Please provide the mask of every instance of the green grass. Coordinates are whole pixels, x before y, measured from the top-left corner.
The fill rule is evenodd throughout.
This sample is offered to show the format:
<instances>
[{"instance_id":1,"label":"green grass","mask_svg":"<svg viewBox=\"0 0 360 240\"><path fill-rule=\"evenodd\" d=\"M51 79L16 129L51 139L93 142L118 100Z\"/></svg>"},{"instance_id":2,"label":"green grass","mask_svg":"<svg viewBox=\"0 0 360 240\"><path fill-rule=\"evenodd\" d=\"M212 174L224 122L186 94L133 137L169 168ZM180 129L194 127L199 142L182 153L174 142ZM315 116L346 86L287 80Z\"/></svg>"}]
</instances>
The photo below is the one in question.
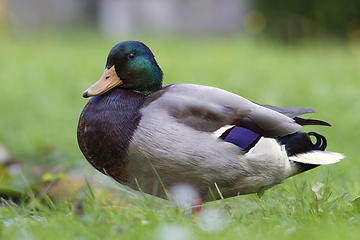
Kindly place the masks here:
<instances>
[{"instance_id":1,"label":"green grass","mask_svg":"<svg viewBox=\"0 0 360 240\"><path fill-rule=\"evenodd\" d=\"M307 238L356 239L360 236L360 217L357 205L351 201L360 195L359 169L360 89L360 56L344 43L305 43L289 46L284 46L275 42L238 36L210 37L166 37L142 36L135 39L145 42L153 51L165 75L164 83L193 83L218 87L231 91L256 102L282 106L314 107L319 113L306 116L330 122L334 127L307 127L307 131L317 130L328 138L328 150L342 152L348 157L336 165L321 167L287 180L281 185L268 190L260 200L256 195L238 197L213 203L205 204L204 209L221 213L204 221L200 218L190 219L181 211L164 201L139 199L95 197L77 197L84 201L85 213L78 215L73 214L74 201L57 204L51 207L40 204L36 211L25 204L1 209L0 239L112 239L116 238L131 239L173 239L171 233L177 232L190 239L303 239ZM64 168L81 167L87 164L78 148L76 138L77 119L87 100L81 97L83 91L97 80L103 72L107 55L112 46L125 38L107 39L92 33L48 34L37 36L8 36L0 39L0 77L1 81L0 96L0 142L6 146L14 157L33 164ZM325 183L319 193L323 199L318 199L311 188L317 182Z\"/></svg>"},{"instance_id":2,"label":"green grass","mask_svg":"<svg viewBox=\"0 0 360 240\"><path fill-rule=\"evenodd\" d=\"M73 203L65 203L48 208L40 204L35 212L24 206L14 206L2 209L2 225L0 229L1 236L5 239L47 239L51 238L60 239L114 239L118 238L129 239L259 239L302 239L306 238L315 239L323 238L340 239L357 239L360 233L359 225L360 221L359 213L349 204L353 202L347 193L337 194L328 186L318 193L322 198L316 196L311 190L307 182L289 180L285 186L276 187L266 192L264 196L259 200L256 195L239 197L226 200L226 203L220 202L206 203L199 217L188 217L183 211L172 206L169 202L161 201L152 198L148 200L140 199L124 199L123 195L112 200L102 197L84 197L84 212L75 214ZM187 238L176 238L176 234L181 235Z\"/></svg>"}]
</instances>

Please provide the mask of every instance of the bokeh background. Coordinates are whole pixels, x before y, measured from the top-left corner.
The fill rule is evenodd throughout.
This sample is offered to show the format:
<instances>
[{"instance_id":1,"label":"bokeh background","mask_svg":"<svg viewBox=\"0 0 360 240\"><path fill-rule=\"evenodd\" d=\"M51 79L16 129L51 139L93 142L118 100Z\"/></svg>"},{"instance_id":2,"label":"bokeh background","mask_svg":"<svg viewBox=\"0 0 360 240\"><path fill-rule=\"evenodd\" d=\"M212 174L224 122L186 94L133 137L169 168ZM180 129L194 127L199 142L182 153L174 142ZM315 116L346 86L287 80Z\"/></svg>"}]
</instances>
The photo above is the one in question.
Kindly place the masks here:
<instances>
[{"instance_id":1,"label":"bokeh background","mask_svg":"<svg viewBox=\"0 0 360 240\"><path fill-rule=\"evenodd\" d=\"M29 186L38 186L39 182L62 176L53 174L63 173L81 178L89 166L77 146L76 135L78 117L87 100L82 98L82 92L95 82L103 72L107 55L112 46L124 40L141 40L151 48L165 74L164 83L193 83L218 87L234 92L256 102L281 106L308 107L316 109L319 113L306 116L329 121L334 127L305 128L307 132L314 130L328 136L328 150L342 152L348 157L340 163L320 168L301 175L297 178L323 179L327 176L334 180L335 188L346 190L354 195L358 194L359 184L358 170L360 166L359 158L360 62L360 0L327 1L293 0L127 0L0 0L0 167L2 196L22 191Z\"/></svg>"},{"instance_id":2,"label":"bokeh background","mask_svg":"<svg viewBox=\"0 0 360 240\"><path fill-rule=\"evenodd\" d=\"M302 1L298 0L291 1L281 0L270 1L265 0L140 0L12 0L0 0L0 22L2 32L9 32L20 31L31 32L45 29L64 28L70 29L91 28L106 34L119 35L134 33L180 33L203 34L207 33L220 34L225 32L259 34L265 33L273 37L286 41L300 40L306 38L316 38L325 39L329 37L355 40L359 39L360 19L360 2L356 0L348 0L333 2L322 0L314 1L306 0Z\"/></svg>"}]
</instances>

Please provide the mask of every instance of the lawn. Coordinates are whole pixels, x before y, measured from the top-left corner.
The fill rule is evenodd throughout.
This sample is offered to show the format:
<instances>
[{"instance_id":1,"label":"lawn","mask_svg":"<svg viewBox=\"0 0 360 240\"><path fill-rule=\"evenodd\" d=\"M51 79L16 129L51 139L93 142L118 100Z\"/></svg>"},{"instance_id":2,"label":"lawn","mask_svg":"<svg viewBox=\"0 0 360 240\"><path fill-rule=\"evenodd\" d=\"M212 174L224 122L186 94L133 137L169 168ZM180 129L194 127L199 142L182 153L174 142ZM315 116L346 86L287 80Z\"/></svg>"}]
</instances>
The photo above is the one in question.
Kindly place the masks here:
<instances>
[{"instance_id":1,"label":"lawn","mask_svg":"<svg viewBox=\"0 0 360 240\"><path fill-rule=\"evenodd\" d=\"M282 184L269 190L260 198L256 195L242 196L206 204L200 216L189 217L187 211L176 209L171 203L150 197L144 199L125 195L121 186L110 187L111 191L103 191L87 187L72 200L58 202L42 201L35 195L27 194L27 201L16 203L7 200L1 209L0 238L11 239L187 239L300 239L308 238L358 239L360 235L360 200L353 200L360 195L359 159L360 149L359 131L360 127L360 51L353 45L337 42L305 42L287 45L268 40L233 35L219 37L161 36L140 36L130 38L145 42L152 50L164 74L164 84L175 83L193 83L218 87L233 92L256 102L282 106L313 107L318 113L305 116L329 121L333 127L306 127L304 131L316 130L327 137L329 151L343 152L347 157L339 163L329 166L323 166L287 180ZM88 100L82 98L82 92L102 75L107 55L113 45L128 38L122 37L108 38L92 32L48 33L35 36L3 36L0 40L0 114L0 143L6 147L14 158L29 166L45 166L48 172L65 171L85 168L89 166L77 146L76 131L79 114ZM21 181L28 181L25 173Z\"/></svg>"}]
</instances>

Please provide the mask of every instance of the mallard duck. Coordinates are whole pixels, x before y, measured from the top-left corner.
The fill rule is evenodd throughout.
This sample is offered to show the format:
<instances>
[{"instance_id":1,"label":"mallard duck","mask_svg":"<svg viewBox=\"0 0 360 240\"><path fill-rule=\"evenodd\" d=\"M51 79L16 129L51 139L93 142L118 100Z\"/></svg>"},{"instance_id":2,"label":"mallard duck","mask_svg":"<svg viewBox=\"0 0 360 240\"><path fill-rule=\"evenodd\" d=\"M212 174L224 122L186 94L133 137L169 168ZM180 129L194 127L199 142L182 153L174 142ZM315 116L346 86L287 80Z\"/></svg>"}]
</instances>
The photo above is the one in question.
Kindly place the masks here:
<instances>
[{"instance_id":1,"label":"mallard duck","mask_svg":"<svg viewBox=\"0 0 360 240\"><path fill-rule=\"evenodd\" d=\"M163 73L156 61L152 52L145 44L137 41L125 41L114 46L108 55L105 70L100 80L83 92L83 98L91 97L82 112L79 120L77 136L80 149L90 164L99 171L111 177L120 183L135 189L163 198L169 197L165 190L181 184L191 185L197 191L201 202L254 193L281 183L285 179L321 165L335 163L344 158L342 154L325 151L327 142L325 137L315 132L306 133L298 131L305 125L330 125L323 121L299 118L298 115L316 112L309 108L278 107L258 104L230 92L212 87L190 84L174 84L162 86Z\"/></svg>"}]
</instances>

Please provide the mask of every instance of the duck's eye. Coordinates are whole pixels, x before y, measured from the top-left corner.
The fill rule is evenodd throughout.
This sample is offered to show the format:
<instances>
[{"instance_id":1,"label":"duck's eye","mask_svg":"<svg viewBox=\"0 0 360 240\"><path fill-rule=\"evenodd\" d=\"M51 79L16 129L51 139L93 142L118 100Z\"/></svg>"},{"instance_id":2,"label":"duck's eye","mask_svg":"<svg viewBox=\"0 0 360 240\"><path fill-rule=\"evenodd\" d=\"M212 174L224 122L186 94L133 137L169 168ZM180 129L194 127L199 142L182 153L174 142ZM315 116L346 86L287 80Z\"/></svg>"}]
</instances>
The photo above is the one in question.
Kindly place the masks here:
<instances>
[{"instance_id":1,"label":"duck's eye","mask_svg":"<svg viewBox=\"0 0 360 240\"><path fill-rule=\"evenodd\" d=\"M135 55L132 53L131 53L127 55L127 58L130 59L134 59Z\"/></svg>"}]
</instances>

